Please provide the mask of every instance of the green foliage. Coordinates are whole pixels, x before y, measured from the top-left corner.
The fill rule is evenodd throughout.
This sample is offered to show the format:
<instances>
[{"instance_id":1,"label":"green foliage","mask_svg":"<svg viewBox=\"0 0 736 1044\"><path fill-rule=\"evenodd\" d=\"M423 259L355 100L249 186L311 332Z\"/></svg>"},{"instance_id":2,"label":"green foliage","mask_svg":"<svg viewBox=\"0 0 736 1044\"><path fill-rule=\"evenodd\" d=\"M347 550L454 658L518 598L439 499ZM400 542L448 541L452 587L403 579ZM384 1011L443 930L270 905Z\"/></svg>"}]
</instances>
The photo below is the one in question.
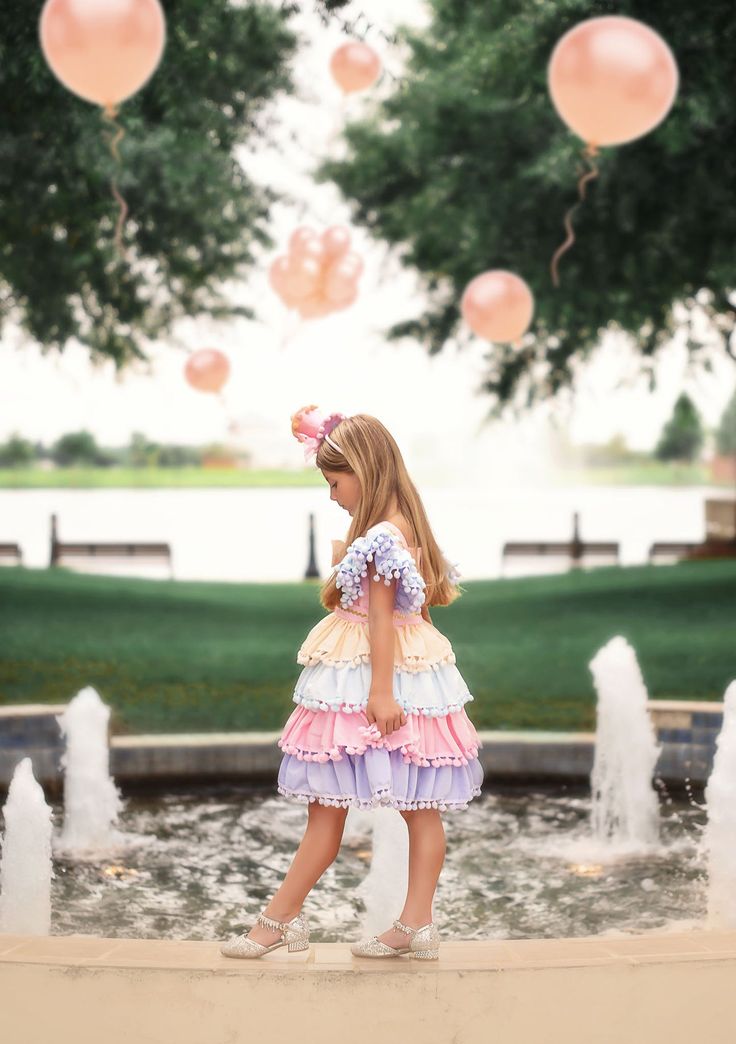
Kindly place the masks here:
<instances>
[{"instance_id":1,"label":"green foliage","mask_svg":"<svg viewBox=\"0 0 736 1044\"><path fill-rule=\"evenodd\" d=\"M4 443L0 444L0 467L14 468L27 466L35 460L36 452L34 445L28 440L23 438L16 431Z\"/></svg>"},{"instance_id":2,"label":"green foliage","mask_svg":"<svg viewBox=\"0 0 736 1044\"><path fill-rule=\"evenodd\" d=\"M98 446L94 437L90 432L84 431L63 434L52 446L50 454L52 460L60 467L72 467L78 465L100 465L110 463L110 459Z\"/></svg>"},{"instance_id":3,"label":"green foliage","mask_svg":"<svg viewBox=\"0 0 736 1044\"><path fill-rule=\"evenodd\" d=\"M586 464L593 467L605 467L613 465L643 463L649 459L649 454L632 450L628 445L624 436L620 433L612 437L606 444L594 444L581 447L581 455Z\"/></svg>"},{"instance_id":4,"label":"green foliage","mask_svg":"<svg viewBox=\"0 0 736 1044\"><path fill-rule=\"evenodd\" d=\"M481 4L470 0L430 0L434 18L426 31L401 30L410 56L406 77L368 119L347 127L348 157L323 164L319 177L333 179L354 207L355 220L397 249L404 264L421 272L431 301L425 314L393 326L390 336L418 336L434 354L453 336L466 340L470 334L460 321L459 298L470 279L487 268L509 268L524 277L535 294L537 316L521 350L494 344L483 385L497 405L552 395L572 381L576 365L593 348L607 325L627 330L636 339L645 365L674 330L673 301L690 303L701 288L710 292L705 311L720 315L717 330L726 346L736 315L726 296L734 284L736 150L730 147L736 133L736 110L732 104L733 54L736 47L736 9L730 0L716 0L702 8L677 0L510 0ZM555 290L548 270L552 254L565 237L562 217L574 201L582 143L562 124L548 96L546 76L550 54L562 34L584 18L613 12L639 18L662 34L674 51L681 74L680 94L667 119L650 134L626 146L602 150L598 160L601 175L587 187L586 201L575 214L577 242L560 263L561 288ZM691 350L698 351L695 333L689 329Z\"/></svg>"},{"instance_id":5,"label":"green foliage","mask_svg":"<svg viewBox=\"0 0 736 1044\"><path fill-rule=\"evenodd\" d=\"M736 454L736 392L734 392L725 409L721 417L718 428L716 432L716 445L718 453L724 455L729 455Z\"/></svg>"},{"instance_id":6,"label":"green foliage","mask_svg":"<svg viewBox=\"0 0 736 1044\"><path fill-rule=\"evenodd\" d=\"M234 153L236 146L255 143L262 134L263 104L291 86L287 66L297 41L287 22L290 13L261 0L234 5L227 0L166 0L167 42L160 66L143 89L121 106L118 121L126 133L118 147L122 163L117 168L106 143L111 133L98 108L76 97L58 82L46 64L37 39L41 0L6 0L0 32L0 85L4 102L0 114L0 292L0 321L11 318L43 346L62 349L71 337L83 341L95 357L112 357L119 368L132 357L146 357L146 341L164 335L180 316L252 314L247 307L234 308L219 290L224 280L244 277L253 261L256 246L268 243L267 218L274 194L248 180ZM130 209L125 231L126 259L120 263L112 240L119 209L110 189L113 175Z\"/></svg>"},{"instance_id":7,"label":"green foliage","mask_svg":"<svg viewBox=\"0 0 736 1044\"><path fill-rule=\"evenodd\" d=\"M661 460L675 460L692 461L697 458L703 443L704 435L701 419L697 409L688 395L684 393L677 398L672 416L664 427L655 450L655 456Z\"/></svg>"}]
</instances>

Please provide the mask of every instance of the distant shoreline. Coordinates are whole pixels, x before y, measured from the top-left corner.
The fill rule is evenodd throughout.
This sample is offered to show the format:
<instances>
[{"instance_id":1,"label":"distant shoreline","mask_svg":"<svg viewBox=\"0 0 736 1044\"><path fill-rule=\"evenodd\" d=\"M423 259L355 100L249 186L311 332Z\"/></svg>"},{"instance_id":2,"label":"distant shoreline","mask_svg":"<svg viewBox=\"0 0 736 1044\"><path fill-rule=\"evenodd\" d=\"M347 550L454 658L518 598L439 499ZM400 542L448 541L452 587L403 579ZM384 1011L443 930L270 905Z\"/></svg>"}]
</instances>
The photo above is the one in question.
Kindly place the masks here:
<instances>
[{"instance_id":1,"label":"distant shoreline","mask_svg":"<svg viewBox=\"0 0 736 1044\"><path fill-rule=\"evenodd\" d=\"M324 479L315 467L300 470L219 468L63 468L51 470L36 468L0 469L0 489L98 489L117 488L150 489L206 488L279 488L318 487L324 484ZM645 463L571 468L549 474L549 486L591 485L612 485L699 486L728 490L734 488L732 483L714 480L707 464L669 464L654 461ZM488 480L493 482L493 468L489 467Z\"/></svg>"}]
</instances>

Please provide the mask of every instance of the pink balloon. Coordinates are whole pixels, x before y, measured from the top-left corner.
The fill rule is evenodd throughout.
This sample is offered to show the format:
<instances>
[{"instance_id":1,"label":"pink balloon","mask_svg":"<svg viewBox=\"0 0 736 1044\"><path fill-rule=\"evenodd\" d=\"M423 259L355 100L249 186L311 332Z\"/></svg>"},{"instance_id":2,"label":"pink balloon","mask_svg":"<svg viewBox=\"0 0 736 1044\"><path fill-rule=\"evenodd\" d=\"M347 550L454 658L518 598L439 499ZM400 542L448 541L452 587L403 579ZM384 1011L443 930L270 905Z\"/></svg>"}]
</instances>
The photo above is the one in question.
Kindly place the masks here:
<instances>
[{"instance_id":1,"label":"pink balloon","mask_svg":"<svg viewBox=\"0 0 736 1044\"><path fill-rule=\"evenodd\" d=\"M285 305L289 308L294 308L301 296L293 293L289 279L290 272L289 259L286 255L281 255L274 260L269 269L269 281L271 286Z\"/></svg>"},{"instance_id":2,"label":"pink balloon","mask_svg":"<svg viewBox=\"0 0 736 1044\"><path fill-rule=\"evenodd\" d=\"M347 309L349 307L356 301L359 293L357 285L353 285L350 293L346 295L343 299L333 304L333 308L335 311Z\"/></svg>"},{"instance_id":3,"label":"pink balloon","mask_svg":"<svg viewBox=\"0 0 736 1044\"><path fill-rule=\"evenodd\" d=\"M284 255L280 255L272 263L269 269L269 281L271 286L281 297L287 287L287 275L289 268L288 258Z\"/></svg>"},{"instance_id":4,"label":"pink balloon","mask_svg":"<svg viewBox=\"0 0 736 1044\"><path fill-rule=\"evenodd\" d=\"M349 250L351 239L349 230L344 226L337 226L328 227L322 234L322 240L327 258L333 259L342 256Z\"/></svg>"},{"instance_id":5,"label":"pink balloon","mask_svg":"<svg viewBox=\"0 0 736 1044\"><path fill-rule=\"evenodd\" d=\"M342 257L339 262L339 266L343 271L352 273L356 279L362 274L364 267L364 263L362 257L354 251L350 251Z\"/></svg>"},{"instance_id":6,"label":"pink balloon","mask_svg":"<svg viewBox=\"0 0 736 1044\"><path fill-rule=\"evenodd\" d=\"M319 242L319 237L315 231L307 226L298 226L291 235L289 241L289 253L295 257L308 255L314 243Z\"/></svg>"},{"instance_id":7,"label":"pink balloon","mask_svg":"<svg viewBox=\"0 0 736 1044\"><path fill-rule=\"evenodd\" d=\"M296 299L300 300L315 292L319 284L322 273L322 268L319 262L313 258L290 255L288 261L286 272L286 291Z\"/></svg>"},{"instance_id":8,"label":"pink balloon","mask_svg":"<svg viewBox=\"0 0 736 1044\"><path fill-rule=\"evenodd\" d=\"M346 93L364 90L373 85L381 74L382 67L380 59L370 46L364 43L355 41L346 43L337 48L332 55L330 62L330 70L333 77L340 87Z\"/></svg>"},{"instance_id":9,"label":"pink balloon","mask_svg":"<svg viewBox=\"0 0 736 1044\"><path fill-rule=\"evenodd\" d=\"M164 14L158 0L46 0L39 21L40 42L46 61L55 75L65 87L86 100L107 107L113 107L135 93L152 75L159 63L164 48L166 31Z\"/></svg>"},{"instance_id":10,"label":"pink balloon","mask_svg":"<svg viewBox=\"0 0 736 1044\"><path fill-rule=\"evenodd\" d=\"M325 248L321 238L315 235L314 239L305 240L300 246L298 252L298 256L311 258L317 261L320 265L324 263L327 258Z\"/></svg>"},{"instance_id":11,"label":"pink balloon","mask_svg":"<svg viewBox=\"0 0 736 1044\"><path fill-rule=\"evenodd\" d=\"M586 143L596 147L626 143L646 134L661 122L670 110L677 92L679 79L678 68L672 52L660 35L640 21L625 16L611 15L588 19L575 26L560 39L553 52L548 66L548 84L554 106L565 123Z\"/></svg>"},{"instance_id":12,"label":"pink balloon","mask_svg":"<svg viewBox=\"0 0 736 1044\"><path fill-rule=\"evenodd\" d=\"M334 308L331 304L321 293L313 293L298 303L297 307L301 317L306 319L323 317L330 313Z\"/></svg>"},{"instance_id":13,"label":"pink balloon","mask_svg":"<svg viewBox=\"0 0 736 1044\"><path fill-rule=\"evenodd\" d=\"M228 359L223 353L216 349L202 349L194 352L189 356L185 366L185 378L192 387L203 392L219 392L228 379L230 371L230 364Z\"/></svg>"},{"instance_id":14,"label":"pink balloon","mask_svg":"<svg viewBox=\"0 0 736 1044\"><path fill-rule=\"evenodd\" d=\"M468 284L463 294L461 308L464 319L477 335L489 341L513 342L519 339L527 330L532 318L534 307L533 296L527 284L515 274L504 270L491 270L478 275Z\"/></svg>"},{"instance_id":15,"label":"pink balloon","mask_svg":"<svg viewBox=\"0 0 736 1044\"><path fill-rule=\"evenodd\" d=\"M350 265L344 266L344 258L329 269L325 275L324 284L324 293L326 298L334 304L338 304L345 300L350 299L353 294L357 294L357 276Z\"/></svg>"}]
</instances>

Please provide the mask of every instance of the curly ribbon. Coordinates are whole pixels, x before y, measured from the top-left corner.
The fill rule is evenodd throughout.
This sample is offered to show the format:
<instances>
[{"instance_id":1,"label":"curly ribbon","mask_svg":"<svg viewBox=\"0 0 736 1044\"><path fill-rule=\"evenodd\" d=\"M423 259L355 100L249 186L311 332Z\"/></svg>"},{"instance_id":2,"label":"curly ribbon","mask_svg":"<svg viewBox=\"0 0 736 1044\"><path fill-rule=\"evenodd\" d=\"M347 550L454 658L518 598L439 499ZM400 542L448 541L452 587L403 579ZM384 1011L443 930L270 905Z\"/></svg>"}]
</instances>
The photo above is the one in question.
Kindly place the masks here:
<instances>
[{"instance_id":1,"label":"curly ribbon","mask_svg":"<svg viewBox=\"0 0 736 1044\"><path fill-rule=\"evenodd\" d=\"M113 126L117 132L112 136L102 133L108 143L111 154L116 164L120 165L120 157L117 146L124 136L125 132L117 121L117 108L113 105L107 104L102 111L102 118ZM128 205L118 189L115 178L111 177L111 190L120 208L116 225L114 239L117 252L120 257L124 257L122 238L122 230L128 211Z\"/></svg>"},{"instance_id":2,"label":"curly ribbon","mask_svg":"<svg viewBox=\"0 0 736 1044\"><path fill-rule=\"evenodd\" d=\"M567 232L567 238L558 248L551 261L551 275L555 287L559 286L558 264L561 257L576 242L571 220L574 213L585 199L585 189L588 182L596 178L600 174L594 158L599 154L596 145L588 144L583 151L583 158L589 165L589 169L583 173L578 182L578 189L579 201L570 208L565 216L564 225Z\"/></svg>"}]
</instances>

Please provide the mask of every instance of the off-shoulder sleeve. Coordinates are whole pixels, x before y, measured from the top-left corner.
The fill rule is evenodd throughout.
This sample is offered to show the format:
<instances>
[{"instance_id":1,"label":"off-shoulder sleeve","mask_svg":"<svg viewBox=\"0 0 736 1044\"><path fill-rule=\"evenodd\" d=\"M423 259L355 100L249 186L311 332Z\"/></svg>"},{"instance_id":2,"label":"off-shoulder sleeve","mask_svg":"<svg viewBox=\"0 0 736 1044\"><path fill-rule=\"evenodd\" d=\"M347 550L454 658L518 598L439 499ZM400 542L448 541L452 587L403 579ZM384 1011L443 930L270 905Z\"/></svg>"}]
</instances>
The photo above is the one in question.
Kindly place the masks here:
<instances>
[{"instance_id":1,"label":"off-shoulder sleeve","mask_svg":"<svg viewBox=\"0 0 736 1044\"><path fill-rule=\"evenodd\" d=\"M368 562L374 561L376 571L375 582L383 576L385 584L390 584L393 579L397 579L395 602L395 607L405 613L418 613L425 600L426 584L410 553L390 530L379 525L369 529L365 536L356 538L349 546L346 554L338 568L335 584L342 592L340 601L343 608L347 608L360 597L363 590L363 578L368 576Z\"/></svg>"}]
</instances>

